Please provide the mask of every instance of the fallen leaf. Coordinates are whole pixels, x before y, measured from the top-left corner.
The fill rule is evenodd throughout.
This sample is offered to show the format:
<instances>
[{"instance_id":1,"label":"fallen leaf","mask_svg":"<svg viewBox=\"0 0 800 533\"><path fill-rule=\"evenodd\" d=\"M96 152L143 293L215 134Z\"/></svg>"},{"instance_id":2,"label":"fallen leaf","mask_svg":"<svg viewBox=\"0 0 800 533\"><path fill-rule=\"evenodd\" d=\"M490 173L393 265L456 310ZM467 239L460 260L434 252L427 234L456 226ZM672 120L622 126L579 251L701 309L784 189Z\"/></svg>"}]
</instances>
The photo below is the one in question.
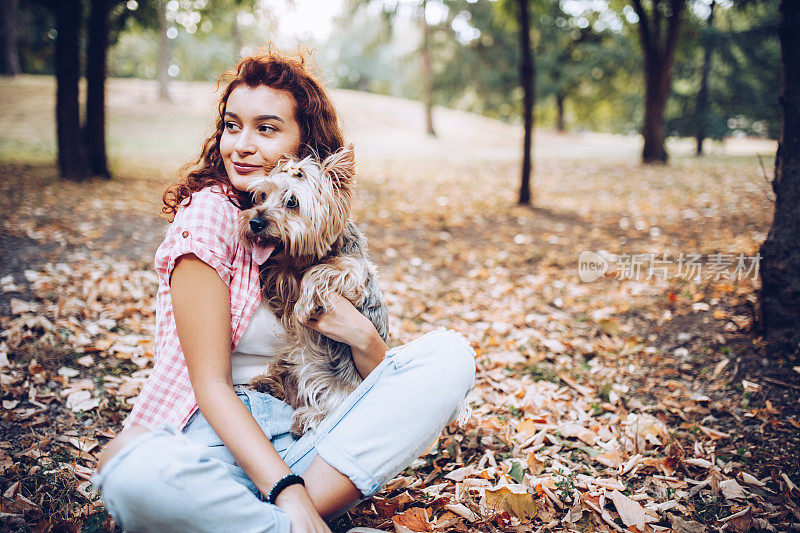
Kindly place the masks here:
<instances>
[{"instance_id":1,"label":"fallen leaf","mask_svg":"<svg viewBox=\"0 0 800 533\"><path fill-rule=\"evenodd\" d=\"M96 398L92 398L91 392L87 390L79 390L70 394L67 398L66 402L67 408L74 412L91 410L97 407L100 403L100 399Z\"/></svg>"},{"instance_id":2,"label":"fallen leaf","mask_svg":"<svg viewBox=\"0 0 800 533\"><path fill-rule=\"evenodd\" d=\"M88 368L94 365L94 358L90 355L86 355L84 356L79 358L75 360L76 363Z\"/></svg>"},{"instance_id":3,"label":"fallen leaf","mask_svg":"<svg viewBox=\"0 0 800 533\"><path fill-rule=\"evenodd\" d=\"M543 461L537 458L533 452L528 452L527 458L527 462L531 475L536 476L540 475L544 471L546 467L546 463Z\"/></svg>"},{"instance_id":4,"label":"fallen leaf","mask_svg":"<svg viewBox=\"0 0 800 533\"><path fill-rule=\"evenodd\" d=\"M456 469L450 472L444 476L444 478L459 482L462 481L474 473L475 469L473 465L468 465L468 466Z\"/></svg>"},{"instance_id":5,"label":"fallen leaf","mask_svg":"<svg viewBox=\"0 0 800 533\"><path fill-rule=\"evenodd\" d=\"M396 515L392 518L395 528L396 533L419 532L433 531L425 508L414 507Z\"/></svg>"},{"instance_id":6,"label":"fallen leaf","mask_svg":"<svg viewBox=\"0 0 800 533\"><path fill-rule=\"evenodd\" d=\"M706 533L706 527L698 522L690 520L684 520L681 516L670 514L668 516L674 533Z\"/></svg>"},{"instance_id":7,"label":"fallen leaf","mask_svg":"<svg viewBox=\"0 0 800 533\"><path fill-rule=\"evenodd\" d=\"M613 449L614 450L609 450L595 457L595 460L608 467L614 468L618 468L622 463L622 456L619 450Z\"/></svg>"},{"instance_id":8,"label":"fallen leaf","mask_svg":"<svg viewBox=\"0 0 800 533\"><path fill-rule=\"evenodd\" d=\"M649 521L658 521L658 518L654 518L647 515L644 508L637 502L625 496L617 490L613 490L610 495L611 499L614 504L622 522L627 526L635 526L641 531L645 531L645 524Z\"/></svg>"},{"instance_id":9,"label":"fallen leaf","mask_svg":"<svg viewBox=\"0 0 800 533\"><path fill-rule=\"evenodd\" d=\"M742 499L746 497L744 489L737 483L735 479L730 479L719 482L719 487L723 494L726 499Z\"/></svg>"},{"instance_id":10,"label":"fallen leaf","mask_svg":"<svg viewBox=\"0 0 800 533\"><path fill-rule=\"evenodd\" d=\"M505 511L516 517L526 521L535 518L537 513L537 507L536 498L523 486L518 485L516 486L503 486L498 488L485 490L486 502L487 507L499 511Z\"/></svg>"}]
</instances>

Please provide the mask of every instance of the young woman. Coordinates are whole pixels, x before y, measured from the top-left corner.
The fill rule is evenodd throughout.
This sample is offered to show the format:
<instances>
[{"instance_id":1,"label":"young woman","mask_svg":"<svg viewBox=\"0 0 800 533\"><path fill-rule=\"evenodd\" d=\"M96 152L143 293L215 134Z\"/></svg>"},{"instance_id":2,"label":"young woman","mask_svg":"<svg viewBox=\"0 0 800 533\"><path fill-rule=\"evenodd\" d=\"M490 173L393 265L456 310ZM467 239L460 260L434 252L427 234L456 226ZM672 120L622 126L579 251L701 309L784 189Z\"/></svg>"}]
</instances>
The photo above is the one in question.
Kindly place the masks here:
<instances>
[{"instance_id":1,"label":"young woman","mask_svg":"<svg viewBox=\"0 0 800 533\"><path fill-rule=\"evenodd\" d=\"M243 59L222 93L215 133L206 140L197 167L164 193L165 212L175 216L154 261L160 279L157 300L156 363L120 433L103 451L93 481L110 513L123 529L133 531L329 531L322 518L336 515L372 495L423 452L458 413L474 384L474 352L458 333L440 330L389 351L372 324L342 297L337 298L334 308L309 325L322 333L351 346L354 362L365 381L313 431L296 440L290 432L292 409L286 403L246 387L249 380L260 372L280 342L281 325L260 301L259 268L236 237L235 224L238 211L248 204L247 181L267 173L284 154L302 157L314 152L323 158L345 145L334 108L323 87L310 75L302 61L272 53Z\"/></svg>"}]
</instances>

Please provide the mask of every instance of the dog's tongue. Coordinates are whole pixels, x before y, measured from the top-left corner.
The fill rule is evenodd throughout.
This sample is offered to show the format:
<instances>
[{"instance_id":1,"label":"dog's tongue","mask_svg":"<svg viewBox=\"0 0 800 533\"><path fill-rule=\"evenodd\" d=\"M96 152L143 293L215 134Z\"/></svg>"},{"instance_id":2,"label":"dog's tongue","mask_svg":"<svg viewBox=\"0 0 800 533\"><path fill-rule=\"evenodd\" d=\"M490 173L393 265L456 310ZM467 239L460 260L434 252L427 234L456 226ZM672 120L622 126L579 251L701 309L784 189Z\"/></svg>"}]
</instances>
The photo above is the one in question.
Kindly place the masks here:
<instances>
[{"instance_id":1,"label":"dog's tongue","mask_svg":"<svg viewBox=\"0 0 800 533\"><path fill-rule=\"evenodd\" d=\"M262 265L268 260L272 253L275 247L274 244L267 245L263 245L255 244L252 249L252 255L253 259L258 265Z\"/></svg>"}]
</instances>

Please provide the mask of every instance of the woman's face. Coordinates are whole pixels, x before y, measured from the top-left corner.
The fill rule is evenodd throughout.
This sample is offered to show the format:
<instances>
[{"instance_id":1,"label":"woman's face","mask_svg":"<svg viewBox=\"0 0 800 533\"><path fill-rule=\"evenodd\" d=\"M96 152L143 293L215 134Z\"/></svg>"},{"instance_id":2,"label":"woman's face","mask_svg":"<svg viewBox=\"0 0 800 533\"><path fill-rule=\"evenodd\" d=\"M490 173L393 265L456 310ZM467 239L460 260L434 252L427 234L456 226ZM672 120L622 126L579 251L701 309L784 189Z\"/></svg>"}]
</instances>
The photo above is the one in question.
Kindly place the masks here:
<instances>
[{"instance_id":1,"label":"woman's face","mask_svg":"<svg viewBox=\"0 0 800 533\"><path fill-rule=\"evenodd\" d=\"M262 86L252 88L244 85L235 88L229 95L226 105L224 117L224 128L220 141L220 151L228 177L234 188L246 192L248 183L253 178L262 177L268 174L280 158L285 154L297 156L301 141L301 130L295 118L295 101L289 92Z\"/></svg>"}]
</instances>

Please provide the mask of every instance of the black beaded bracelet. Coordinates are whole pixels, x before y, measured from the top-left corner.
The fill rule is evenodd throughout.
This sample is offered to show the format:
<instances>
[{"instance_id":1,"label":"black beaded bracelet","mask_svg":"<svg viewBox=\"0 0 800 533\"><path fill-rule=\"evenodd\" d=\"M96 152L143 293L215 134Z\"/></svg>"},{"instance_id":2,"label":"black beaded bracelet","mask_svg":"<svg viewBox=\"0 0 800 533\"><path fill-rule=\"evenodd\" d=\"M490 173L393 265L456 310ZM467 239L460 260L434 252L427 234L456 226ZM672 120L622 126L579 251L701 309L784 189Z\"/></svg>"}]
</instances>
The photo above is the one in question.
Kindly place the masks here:
<instances>
[{"instance_id":1,"label":"black beaded bracelet","mask_svg":"<svg viewBox=\"0 0 800 533\"><path fill-rule=\"evenodd\" d=\"M303 478L298 475L292 473L285 476L278 481L270 490L265 500L266 502L274 505L278 496L286 487L297 484L305 485Z\"/></svg>"}]
</instances>

